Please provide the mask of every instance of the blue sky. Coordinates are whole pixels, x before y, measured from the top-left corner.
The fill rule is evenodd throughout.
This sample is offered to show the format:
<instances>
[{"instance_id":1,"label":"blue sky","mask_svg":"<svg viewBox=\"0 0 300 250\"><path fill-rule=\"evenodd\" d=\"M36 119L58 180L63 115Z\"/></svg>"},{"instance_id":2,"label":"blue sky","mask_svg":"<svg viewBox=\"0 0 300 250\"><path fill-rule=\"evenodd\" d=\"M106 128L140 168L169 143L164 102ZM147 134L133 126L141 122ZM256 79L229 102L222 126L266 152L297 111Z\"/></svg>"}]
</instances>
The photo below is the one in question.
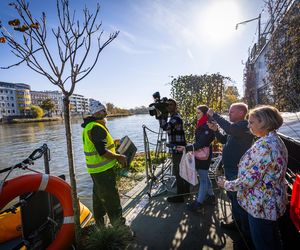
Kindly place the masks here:
<instances>
[{"instance_id":1,"label":"blue sky","mask_svg":"<svg viewBox=\"0 0 300 250\"><path fill-rule=\"evenodd\" d=\"M99 100L105 103L110 102L119 107L126 108L132 108L144 105L148 106L152 101L152 94L158 90L162 96L169 96L171 76L177 77L181 75L220 73L233 79L241 94L243 89L243 63L247 60L249 47L255 43L257 31L257 20L244 25L235 30L236 23L257 17L265 7L263 0L104 0L100 1L92 0L70 0L71 9L75 9L79 16L85 3L92 11L99 1L101 9L98 21L102 21L102 28L105 36L114 31L120 31L119 36L109 45L104 49L96 66L91 74L76 85L75 93ZM24 65L6 70L0 70L0 81L27 83L31 85L32 90L60 90L46 79L28 68ZM46 13L48 26L52 28L57 26L58 20L56 16L55 0L29 0L33 15L39 18L42 11ZM15 17L14 10L7 5L13 0L0 0L0 19L5 27L8 21ZM0 44L1 66L6 66L18 61L6 45ZM262 21L263 24L267 12L265 9ZM50 40L52 35L49 29L48 34ZM53 54L57 51L53 46Z\"/></svg>"}]
</instances>

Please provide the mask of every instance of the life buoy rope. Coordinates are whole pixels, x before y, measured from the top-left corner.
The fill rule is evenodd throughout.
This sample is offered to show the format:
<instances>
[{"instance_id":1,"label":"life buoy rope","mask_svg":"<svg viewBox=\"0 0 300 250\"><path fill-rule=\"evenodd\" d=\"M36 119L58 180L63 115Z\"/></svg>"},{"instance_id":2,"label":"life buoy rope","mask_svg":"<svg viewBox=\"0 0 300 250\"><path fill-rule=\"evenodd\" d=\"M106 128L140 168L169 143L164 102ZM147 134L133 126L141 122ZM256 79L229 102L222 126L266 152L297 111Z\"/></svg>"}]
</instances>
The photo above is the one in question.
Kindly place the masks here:
<instances>
[{"instance_id":1,"label":"life buoy rope","mask_svg":"<svg viewBox=\"0 0 300 250\"><path fill-rule=\"evenodd\" d=\"M62 249L66 249L71 245L74 238L75 225L74 224L74 213L72 205L71 189L70 185L58 177L44 174L27 174L4 182L2 190L0 194L0 210L11 201L15 198L19 196L24 193L30 192L43 191L48 192L56 197L59 201L63 209L63 217L64 215L63 223L60 229L56 235L55 240L46 248L51 250Z\"/></svg>"}]
</instances>

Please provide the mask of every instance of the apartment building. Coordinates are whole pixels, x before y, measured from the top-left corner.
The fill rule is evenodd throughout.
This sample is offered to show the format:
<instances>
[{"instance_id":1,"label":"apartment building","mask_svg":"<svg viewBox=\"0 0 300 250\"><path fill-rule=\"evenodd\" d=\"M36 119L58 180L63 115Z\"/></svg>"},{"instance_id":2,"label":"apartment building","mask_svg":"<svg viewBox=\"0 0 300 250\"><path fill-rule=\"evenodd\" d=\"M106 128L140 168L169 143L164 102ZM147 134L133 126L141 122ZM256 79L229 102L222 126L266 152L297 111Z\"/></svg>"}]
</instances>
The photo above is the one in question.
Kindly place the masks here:
<instances>
[{"instance_id":1,"label":"apartment building","mask_svg":"<svg viewBox=\"0 0 300 250\"><path fill-rule=\"evenodd\" d=\"M76 94L74 94L70 96L70 110L72 114L85 114L90 112L89 101L90 100L82 95Z\"/></svg>"},{"instance_id":2,"label":"apartment building","mask_svg":"<svg viewBox=\"0 0 300 250\"><path fill-rule=\"evenodd\" d=\"M6 116L13 116L26 115L30 113L31 100L30 91L30 87L28 84L18 83L14 83L0 82L0 118L2 118Z\"/></svg>"},{"instance_id":3,"label":"apartment building","mask_svg":"<svg viewBox=\"0 0 300 250\"><path fill-rule=\"evenodd\" d=\"M57 115L61 115L63 112L63 97L62 92L58 91L31 91L31 99L32 105L41 106L43 102L44 101L48 99L52 99L51 100L54 104L54 109L52 112L52 114Z\"/></svg>"},{"instance_id":4,"label":"apartment building","mask_svg":"<svg viewBox=\"0 0 300 250\"><path fill-rule=\"evenodd\" d=\"M33 105L37 106L41 106L44 100L49 99L53 102L55 106L54 111L52 111L52 115L62 115L64 110L63 105L63 96L62 92L58 91L34 91L30 89L30 85L21 83L16 83L0 82L0 119L4 117L13 116L23 116L30 115L30 107ZM96 100L87 98L82 95L78 94L74 94L70 96L70 104L71 114L75 115L78 114L90 114L90 107L91 103L98 101Z\"/></svg>"}]
</instances>

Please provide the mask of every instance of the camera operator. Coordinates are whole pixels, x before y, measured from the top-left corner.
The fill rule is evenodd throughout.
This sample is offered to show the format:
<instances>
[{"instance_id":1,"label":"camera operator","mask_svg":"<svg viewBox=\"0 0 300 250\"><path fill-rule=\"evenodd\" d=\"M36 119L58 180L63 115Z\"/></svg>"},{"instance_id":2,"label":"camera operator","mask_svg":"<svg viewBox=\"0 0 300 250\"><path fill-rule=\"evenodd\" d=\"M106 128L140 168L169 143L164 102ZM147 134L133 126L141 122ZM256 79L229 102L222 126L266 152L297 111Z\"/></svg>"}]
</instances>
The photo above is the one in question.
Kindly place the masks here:
<instances>
[{"instance_id":1,"label":"camera operator","mask_svg":"<svg viewBox=\"0 0 300 250\"><path fill-rule=\"evenodd\" d=\"M190 188L190 184L180 177L179 172L179 164L182 156L182 152L178 152L176 149L177 146L185 146L186 144L185 133L183 129L183 121L177 109L177 105L176 101L172 99L167 99L167 110L170 115L169 121L167 116L158 117L160 123L160 127L167 132L168 136L168 142L171 155L172 153L173 173L176 177L177 195L168 197L166 201L177 203L184 202L184 198L183 194L189 193Z\"/></svg>"}]
</instances>

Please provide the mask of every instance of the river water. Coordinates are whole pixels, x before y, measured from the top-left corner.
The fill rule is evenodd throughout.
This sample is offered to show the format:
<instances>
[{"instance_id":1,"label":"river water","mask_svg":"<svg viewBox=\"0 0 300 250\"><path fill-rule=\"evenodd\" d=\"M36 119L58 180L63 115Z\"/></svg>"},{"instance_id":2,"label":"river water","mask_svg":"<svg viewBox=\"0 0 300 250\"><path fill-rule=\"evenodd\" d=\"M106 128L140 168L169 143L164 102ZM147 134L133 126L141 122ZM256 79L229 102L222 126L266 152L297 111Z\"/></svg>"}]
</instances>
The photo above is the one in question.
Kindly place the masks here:
<instances>
[{"instance_id":1,"label":"river water","mask_svg":"<svg viewBox=\"0 0 300 250\"><path fill-rule=\"evenodd\" d=\"M32 123L10 124L0 124L0 170L14 165L20 162L29 156L33 150L42 146L45 142L50 150L50 173L54 175L66 175L67 180L69 180L68 173L69 173L66 146L65 129L63 121L57 122L46 122ZM153 117L146 114L144 115L137 115L110 119L107 124L112 136L116 139L128 135L138 149L138 151L144 151L143 125L156 132L159 130L159 122ZM82 120L72 121L72 132L75 164L76 168L76 175L79 197L90 197L92 186L90 176L86 173L81 136L82 130L81 126ZM288 136L300 140L300 121L299 123L300 112L297 114L285 115L285 122L279 131ZM42 158L37 160L33 166L29 166L33 169L44 173L44 160ZM155 144L157 141L157 134L147 130L147 135L150 143ZM17 169L8 177L11 178L28 172L28 171ZM0 180L4 179L5 173L0 175ZM156 147L152 144L152 148Z\"/></svg>"},{"instance_id":2,"label":"river water","mask_svg":"<svg viewBox=\"0 0 300 250\"><path fill-rule=\"evenodd\" d=\"M32 123L10 124L4 124L0 125L0 170L14 165L20 162L29 156L33 150L42 146L45 142L50 150L50 174L57 175L65 174L68 181L68 164L66 146L65 129L63 121L58 122L46 122ZM126 135L131 139L139 151L144 151L143 125L157 133L159 129L159 122L154 118L145 113L144 115L136 115L125 117L109 119L107 125L114 139L121 138ZM82 121L79 119L72 122L72 132L74 155L76 170L77 185L79 197L85 197L90 195L92 186L90 176L86 173L82 141L81 137L82 129L81 125ZM33 169L44 173L44 162L43 157L35 161L35 165L29 166ZM147 130L148 139L150 143L156 143L157 138L157 134ZM10 176L11 177L20 175L29 172L16 168ZM4 178L5 173L0 175L0 180Z\"/></svg>"}]
</instances>

